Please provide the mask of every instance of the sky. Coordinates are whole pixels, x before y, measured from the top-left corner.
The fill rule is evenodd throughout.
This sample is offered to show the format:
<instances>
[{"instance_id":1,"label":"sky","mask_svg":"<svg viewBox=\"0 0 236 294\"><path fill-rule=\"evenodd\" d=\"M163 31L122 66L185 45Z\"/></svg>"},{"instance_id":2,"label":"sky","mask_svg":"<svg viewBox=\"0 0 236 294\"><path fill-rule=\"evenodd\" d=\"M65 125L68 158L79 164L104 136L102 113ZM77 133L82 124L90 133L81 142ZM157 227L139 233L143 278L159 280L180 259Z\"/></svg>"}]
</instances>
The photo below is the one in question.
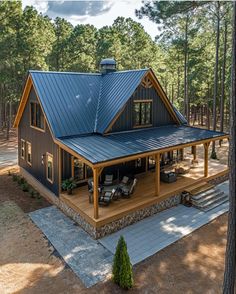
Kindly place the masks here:
<instances>
[{"instance_id":1,"label":"sky","mask_svg":"<svg viewBox=\"0 0 236 294\"><path fill-rule=\"evenodd\" d=\"M55 1L33 0L22 0L23 8L27 5L31 5L35 7L38 11L48 15L52 19L58 16L66 19L74 25L79 24L93 24L95 27L100 28L106 25L112 25L113 21L119 16L130 17L136 21L141 23L144 27L145 31L149 33L154 40L155 36L158 35L158 30L156 24L148 20L147 18L139 19L135 16L135 9L139 9L142 5L142 0L115 0L99 1L95 0L91 1L75 1L61 0Z\"/></svg>"}]
</instances>

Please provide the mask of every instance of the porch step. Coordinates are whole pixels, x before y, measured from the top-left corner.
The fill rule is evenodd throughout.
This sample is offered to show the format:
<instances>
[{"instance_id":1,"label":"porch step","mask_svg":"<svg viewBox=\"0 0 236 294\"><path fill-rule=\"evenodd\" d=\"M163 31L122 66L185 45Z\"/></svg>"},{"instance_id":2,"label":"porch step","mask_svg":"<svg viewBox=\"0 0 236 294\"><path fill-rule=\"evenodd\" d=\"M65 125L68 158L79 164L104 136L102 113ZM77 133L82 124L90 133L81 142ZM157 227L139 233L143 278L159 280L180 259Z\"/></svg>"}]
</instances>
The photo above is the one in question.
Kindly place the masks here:
<instances>
[{"instance_id":1,"label":"porch step","mask_svg":"<svg viewBox=\"0 0 236 294\"><path fill-rule=\"evenodd\" d=\"M200 183L199 183L191 187L186 189L186 191L192 195L196 195L202 192L204 192L208 190L209 190L215 186L213 185L212 185L206 182L202 182Z\"/></svg>"},{"instance_id":2,"label":"porch step","mask_svg":"<svg viewBox=\"0 0 236 294\"><path fill-rule=\"evenodd\" d=\"M203 192L197 193L199 194L192 195L191 199L195 201L201 200L202 198L207 197L210 195L211 195L221 190L214 188L210 188L210 189Z\"/></svg>"},{"instance_id":3,"label":"porch step","mask_svg":"<svg viewBox=\"0 0 236 294\"><path fill-rule=\"evenodd\" d=\"M217 188L212 185L205 185L203 186L192 190L193 193L196 193L191 195L191 201L194 207L195 207L205 212L210 210L218 206L227 201L228 201L228 195L224 193L224 192ZM205 191L202 191L204 187Z\"/></svg>"},{"instance_id":4,"label":"porch step","mask_svg":"<svg viewBox=\"0 0 236 294\"><path fill-rule=\"evenodd\" d=\"M216 192L211 194L206 197L204 197L196 201L193 200L192 202L193 204L194 205L200 208L201 207L209 206L210 205L215 202L216 202L222 198L224 198L228 196L221 191L220 192Z\"/></svg>"},{"instance_id":5,"label":"porch step","mask_svg":"<svg viewBox=\"0 0 236 294\"><path fill-rule=\"evenodd\" d=\"M220 201L215 202L212 204L206 207L201 208L200 210L204 211L205 212L206 212L213 209L222 204L229 201L227 194L226 197L219 200Z\"/></svg>"}]
</instances>

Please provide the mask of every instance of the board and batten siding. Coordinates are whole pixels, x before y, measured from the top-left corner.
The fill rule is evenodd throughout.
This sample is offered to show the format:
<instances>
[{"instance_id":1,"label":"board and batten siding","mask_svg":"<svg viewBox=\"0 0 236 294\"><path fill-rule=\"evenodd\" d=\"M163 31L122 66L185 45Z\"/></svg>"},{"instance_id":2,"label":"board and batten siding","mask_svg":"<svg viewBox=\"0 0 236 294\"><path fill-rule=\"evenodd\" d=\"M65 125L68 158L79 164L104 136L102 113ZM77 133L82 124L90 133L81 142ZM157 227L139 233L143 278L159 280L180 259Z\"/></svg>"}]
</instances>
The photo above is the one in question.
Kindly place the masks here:
<instances>
[{"instance_id":1,"label":"board and batten siding","mask_svg":"<svg viewBox=\"0 0 236 294\"><path fill-rule=\"evenodd\" d=\"M156 127L166 125L175 124L165 105L159 96L154 87L148 88L144 88L141 84L136 90L127 103L123 111L114 124L109 132L116 132L129 130L133 129L133 113L134 115L133 104L134 100L147 100L152 99L152 127Z\"/></svg>"},{"instance_id":2,"label":"board and batten siding","mask_svg":"<svg viewBox=\"0 0 236 294\"><path fill-rule=\"evenodd\" d=\"M53 139L46 121L45 122L45 132L30 127L30 102L38 102L37 97L33 88L32 88L29 95L18 129L18 156L19 166L23 168L37 179L41 183L57 195L59 194L59 179L58 174L59 170L58 165L59 149L58 145L54 143ZM26 159L21 159L21 139L22 139L31 143L32 165L28 164ZM46 177L46 154L49 153L53 155L53 183L49 182ZM43 163L42 165L42 155L43 157Z\"/></svg>"}]
</instances>

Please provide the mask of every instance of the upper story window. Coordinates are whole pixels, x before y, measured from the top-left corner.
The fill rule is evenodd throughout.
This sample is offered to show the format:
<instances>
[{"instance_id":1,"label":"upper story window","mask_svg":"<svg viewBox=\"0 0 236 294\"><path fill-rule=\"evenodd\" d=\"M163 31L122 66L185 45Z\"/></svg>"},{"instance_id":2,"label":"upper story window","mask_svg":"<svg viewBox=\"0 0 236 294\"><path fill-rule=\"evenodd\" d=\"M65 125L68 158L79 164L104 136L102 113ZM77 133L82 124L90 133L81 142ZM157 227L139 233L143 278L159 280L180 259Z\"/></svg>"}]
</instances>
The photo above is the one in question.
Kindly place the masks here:
<instances>
[{"instance_id":1,"label":"upper story window","mask_svg":"<svg viewBox=\"0 0 236 294\"><path fill-rule=\"evenodd\" d=\"M148 126L152 125L152 100L141 100L139 101L134 101L134 126L137 127Z\"/></svg>"},{"instance_id":2,"label":"upper story window","mask_svg":"<svg viewBox=\"0 0 236 294\"><path fill-rule=\"evenodd\" d=\"M25 159L25 140L21 139L21 158L24 159Z\"/></svg>"},{"instance_id":3,"label":"upper story window","mask_svg":"<svg viewBox=\"0 0 236 294\"><path fill-rule=\"evenodd\" d=\"M48 181L52 183L53 183L53 155L52 155L48 153L46 155L46 176Z\"/></svg>"},{"instance_id":4,"label":"upper story window","mask_svg":"<svg viewBox=\"0 0 236 294\"><path fill-rule=\"evenodd\" d=\"M30 105L30 124L31 126L39 129L44 130L44 116L41 109L40 104L36 102L31 102Z\"/></svg>"},{"instance_id":5,"label":"upper story window","mask_svg":"<svg viewBox=\"0 0 236 294\"><path fill-rule=\"evenodd\" d=\"M31 143L29 142L27 142L27 163L30 165L32 165L32 156L31 147Z\"/></svg>"}]
</instances>

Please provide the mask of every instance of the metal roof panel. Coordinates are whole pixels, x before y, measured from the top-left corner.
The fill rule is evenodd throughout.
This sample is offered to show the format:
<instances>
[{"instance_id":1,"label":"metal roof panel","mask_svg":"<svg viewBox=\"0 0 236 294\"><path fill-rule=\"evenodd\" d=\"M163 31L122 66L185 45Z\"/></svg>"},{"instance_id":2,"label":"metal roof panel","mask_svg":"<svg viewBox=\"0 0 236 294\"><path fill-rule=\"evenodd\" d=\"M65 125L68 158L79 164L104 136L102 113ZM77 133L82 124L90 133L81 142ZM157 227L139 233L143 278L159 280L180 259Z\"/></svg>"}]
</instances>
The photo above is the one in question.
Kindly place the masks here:
<instances>
[{"instance_id":1,"label":"metal roof panel","mask_svg":"<svg viewBox=\"0 0 236 294\"><path fill-rule=\"evenodd\" d=\"M112 134L104 136L97 134L86 136L63 138L60 139L62 143L89 161L94 164L138 154L159 150L173 146L175 146L213 138L225 135L224 133L208 130L186 126L168 125L170 126L166 126L148 129Z\"/></svg>"}]
</instances>

